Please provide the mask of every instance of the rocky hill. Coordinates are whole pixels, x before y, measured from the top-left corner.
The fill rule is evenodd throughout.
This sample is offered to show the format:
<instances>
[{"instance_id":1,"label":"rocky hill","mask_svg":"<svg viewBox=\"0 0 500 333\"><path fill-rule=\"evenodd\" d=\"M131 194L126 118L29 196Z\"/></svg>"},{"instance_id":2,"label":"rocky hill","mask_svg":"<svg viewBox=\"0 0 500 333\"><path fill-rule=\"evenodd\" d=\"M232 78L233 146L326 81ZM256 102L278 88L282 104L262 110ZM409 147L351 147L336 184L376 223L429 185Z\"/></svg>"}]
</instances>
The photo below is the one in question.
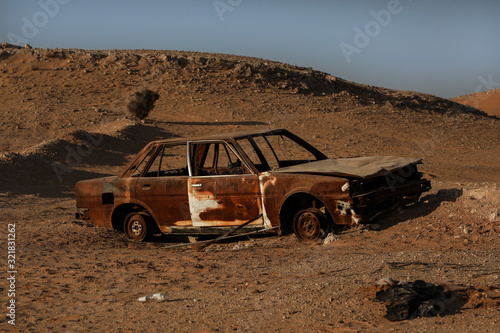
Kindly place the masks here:
<instances>
[{"instance_id":1,"label":"rocky hill","mask_svg":"<svg viewBox=\"0 0 500 333\"><path fill-rule=\"evenodd\" d=\"M72 169L81 171L81 175L114 173L148 140L167 137L199 135L257 127L284 127L304 137L331 156L353 156L375 154L420 156L426 160L425 169L431 176L446 179L485 180L485 174L499 180L497 149L499 141L499 119L489 116L475 108L427 94L393 90L350 82L316 70L261 59L230 55L175 51L46 49L22 48L4 43L0 45L0 86L2 90L0 107L2 139L0 143L0 165L11 169L14 162L29 158L40 162L26 164L41 177L30 177L29 186L49 181L60 191L59 182L50 166L53 162L67 164L68 147L82 143L80 131L110 136L103 145L93 150L105 152L115 151L117 159L96 162L100 155L94 154ZM126 111L126 105L132 93L145 88L159 91L160 98L149 118L141 124L136 123ZM79 174L76 170L63 180L64 188L70 191ZM124 131L134 136L134 144L128 144L129 137L122 135ZM16 185L26 183L20 178ZM40 176L47 171L47 177Z\"/></svg>"}]
</instances>

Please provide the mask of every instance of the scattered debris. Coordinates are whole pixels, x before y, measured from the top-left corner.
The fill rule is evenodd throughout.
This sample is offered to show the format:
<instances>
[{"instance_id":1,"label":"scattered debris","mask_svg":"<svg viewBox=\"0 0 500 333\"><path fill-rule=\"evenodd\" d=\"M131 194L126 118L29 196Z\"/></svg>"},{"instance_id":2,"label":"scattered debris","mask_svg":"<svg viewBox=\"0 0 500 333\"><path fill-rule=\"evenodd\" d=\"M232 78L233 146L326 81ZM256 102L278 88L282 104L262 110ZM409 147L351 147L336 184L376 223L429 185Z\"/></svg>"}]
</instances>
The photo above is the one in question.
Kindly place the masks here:
<instances>
[{"instance_id":1,"label":"scattered debris","mask_svg":"<svg viewBox=\"0 0 500 333\"><path fill-rule=\"evenodd\" d=\"M465 306L472 308L487 307L491 308L496 307L500 307L500 291L497 289L489 287L484 288L479 288L475 290L470 292L468 299L468 301Z\"/></svg>"},{"instance_id":2,"label":"scattered debris","mask_svg":"<svg viewBox=\"0 0 500 333\"><path fill-rule=\"evenodd\" d=\"M232 249L235 250L239 250L243 248L244 246L240 240L238 243L234 245Z\"/></svg>"},{"instance_id":3,"label":"scattered debris","mask_svg":"<svg viewBox=\"0 0 500 333\"><path fill-rule=\"evenodd\" d=\"M387 312L384 317L391 321L398 321L420 317L427 317L440 315L446 310L446 306L454 302L457 298L453 292L446 292L443 286L430 283L421 280L417 280L413 282L398 284L393 284L395 281L390 278L384 278L382 283L387 282L390 287L384 290L376 292L376 301L387 302Z\"/></svg>"},{"instance_id":4,"label":"scattered debris","mask_svg":"<svg viewBox=\"0 0 500 333\"><path fill-rule=\"evenodd\" d=\"M332 232L333 233L329 233L324 240L324 242L323 244L325 245L333 243L335 241L340 239L340 237Z\"/></svg>"},{"instance_id":5,"label":"scattered debris","mask_svg":"<svg viewBox=\"0 0 500 333\"><path fill-rule=\"evenodd\" d=\"M155 301L162 302L160 301L165 301L167 296L165 292L161 292L163 293L155 293L151 295L145 296L143 296L137 299L140 302L145 302L150 300Z\"/></svg>"},{"instance_id":6,"label":"scattered debris","mask_svg":"<svg viewBox=\"0 0 500 333\"><path fill-rule=\"evenodd\" d=\"M197 243L199 241L199 237L195 236L188 236L188 239L189 243Z\"/></svg>"},{"instance_id":7,"label":"scattered debris","mask_svg":"<svg viewBox=\"0 0 500 333\"><path fill-rule=\"evenodd\" d=\"M212 244L217 242L222 239L226 238L242 228L251 223L257 220L262 217L262 214L259 214L259 215L238 226L235 228L216 238L205 243L195 243L193 244L193 248L196 252L200 252L205 248L211 245Z\"/></svg>"},{"instance_id":8,"label":"scattered debris","mask_svg":"<svg viewBox=\"0 0 500 333\"><path fill-rule=\"evenodd\" d=\"M398 281L395 280L390 277L384 277L375 283L376 285L381 286L394 286L398 284Z\"/></svg>"}]
</instances>

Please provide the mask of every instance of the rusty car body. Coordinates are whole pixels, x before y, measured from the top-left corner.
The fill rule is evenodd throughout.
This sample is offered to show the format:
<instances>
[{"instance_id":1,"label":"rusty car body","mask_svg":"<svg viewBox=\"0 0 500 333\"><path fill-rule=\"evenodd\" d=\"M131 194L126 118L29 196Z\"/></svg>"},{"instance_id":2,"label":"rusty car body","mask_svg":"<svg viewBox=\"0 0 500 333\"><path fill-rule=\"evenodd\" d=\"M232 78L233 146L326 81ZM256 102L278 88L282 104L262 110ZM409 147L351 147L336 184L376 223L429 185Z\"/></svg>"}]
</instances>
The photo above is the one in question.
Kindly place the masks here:
<instances>
[{"instance_id":1,"label":"rusty car body","mask_svg":"<svg viewBox=\"0 0 500 333\"><path fill-rule=\"evenodd\" d=\"M193 139L173 139L150 142L117 176L79 181L76 185L77 218L112 229L123 230L130 239L143 241L155 233L197 235L204 234L222 234L256 217L260 217L242 228L240 232L254 231L295 233L300 241L313 242L322 238L333 225L353 225L370 222L383 213L399 205L416 202L421 193L430 189L430 181L423 178L416 166L423 161L415 158L377 156L330 159L304 140L284 129L272 129L219 135Z\"/></svg>"}]
</instances>

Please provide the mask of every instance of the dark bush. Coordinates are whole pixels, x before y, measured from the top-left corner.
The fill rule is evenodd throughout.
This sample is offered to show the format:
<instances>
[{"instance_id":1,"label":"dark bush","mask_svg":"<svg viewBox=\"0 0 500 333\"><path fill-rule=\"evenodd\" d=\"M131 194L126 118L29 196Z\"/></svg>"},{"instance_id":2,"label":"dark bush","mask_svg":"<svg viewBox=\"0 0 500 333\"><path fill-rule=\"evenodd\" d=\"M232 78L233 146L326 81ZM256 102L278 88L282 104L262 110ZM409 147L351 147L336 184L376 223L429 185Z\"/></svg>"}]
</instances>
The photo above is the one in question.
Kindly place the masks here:
<instances>
[{"instance_id":1,"label":"dark bush","mask_svg":"<svg viewBox=\"0 0 500 333\"><path fill-rule=\"evenodd\" d=\"M139 119L143 119L147 117L152 109L154 108L154 104L159 97L159 94L148 89L143 90L134 93L130 101L127 106L128 111L133 115Z\"/></svg>"}]
</instances>

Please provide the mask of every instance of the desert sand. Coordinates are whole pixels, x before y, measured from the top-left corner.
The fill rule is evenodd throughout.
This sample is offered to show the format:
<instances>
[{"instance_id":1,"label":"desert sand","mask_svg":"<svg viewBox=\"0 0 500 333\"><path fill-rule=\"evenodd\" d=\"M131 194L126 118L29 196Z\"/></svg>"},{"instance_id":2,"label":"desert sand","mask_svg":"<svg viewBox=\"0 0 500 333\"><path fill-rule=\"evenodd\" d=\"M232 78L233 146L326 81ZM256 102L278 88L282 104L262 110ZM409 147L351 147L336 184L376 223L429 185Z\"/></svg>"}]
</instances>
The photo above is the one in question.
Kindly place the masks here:
<instances>
[{"instance_id":1,"label":"desert sand","mask_svg":"<svg viewBox=\"0 0 500 333\"><path fill-rule=\"evenodd\" d=\"M0 222L6 236L9 224L15 224L16 242L15 322L17 330L27 332L105 331L124 332L139 330L163 332L358 332L362 331L447 332L494 332L500 330L499 244L500 168L500 119L479 106L462 104L430 95L357 84L311 69L260 59L229 55L174 51L122 50L102 51L17 48L3 43L0 49L0 133ZM129 242L122 233L100 228L75 220L74 184L77 180L117 174L146 143L156 139L196 136L249 129L278 127L289 129L332 157L375 155L419 156L425 160L421 168L434 187L418 203L379 217L376 230L364 226L338 229L335 241L318 247L299 243L293 235L241 238L212 245L199 253L188 247L168 248L187 240L160 235L148 243ZM373 284L385 276L400 281L422 280L455 288L457 299L441 316L394 322L384 319L385 305L373 301ZM125 110L131 94L146 87L161 95L149 117L139 122ZM165 291L165 302L137 302L139 297ZM0 294L4 305L10 300L7 273L3 273ZM0 330L10 331L9 316L1 315ZM8 271L6 245L4 249L4 272Z\"/></svg>"},{"instance_id":2,"label":"desert sand","mask_svg":"<svg viewBox=\"0 0 500 333\"><path fill-rule=\"evenodd\" d=\"M452 99L453 101L476 108L489 114L489 115L500 116L500 89L495 89L482 92L467 95L463 96L459 96Z\"/></svg>"}]
</instances>

